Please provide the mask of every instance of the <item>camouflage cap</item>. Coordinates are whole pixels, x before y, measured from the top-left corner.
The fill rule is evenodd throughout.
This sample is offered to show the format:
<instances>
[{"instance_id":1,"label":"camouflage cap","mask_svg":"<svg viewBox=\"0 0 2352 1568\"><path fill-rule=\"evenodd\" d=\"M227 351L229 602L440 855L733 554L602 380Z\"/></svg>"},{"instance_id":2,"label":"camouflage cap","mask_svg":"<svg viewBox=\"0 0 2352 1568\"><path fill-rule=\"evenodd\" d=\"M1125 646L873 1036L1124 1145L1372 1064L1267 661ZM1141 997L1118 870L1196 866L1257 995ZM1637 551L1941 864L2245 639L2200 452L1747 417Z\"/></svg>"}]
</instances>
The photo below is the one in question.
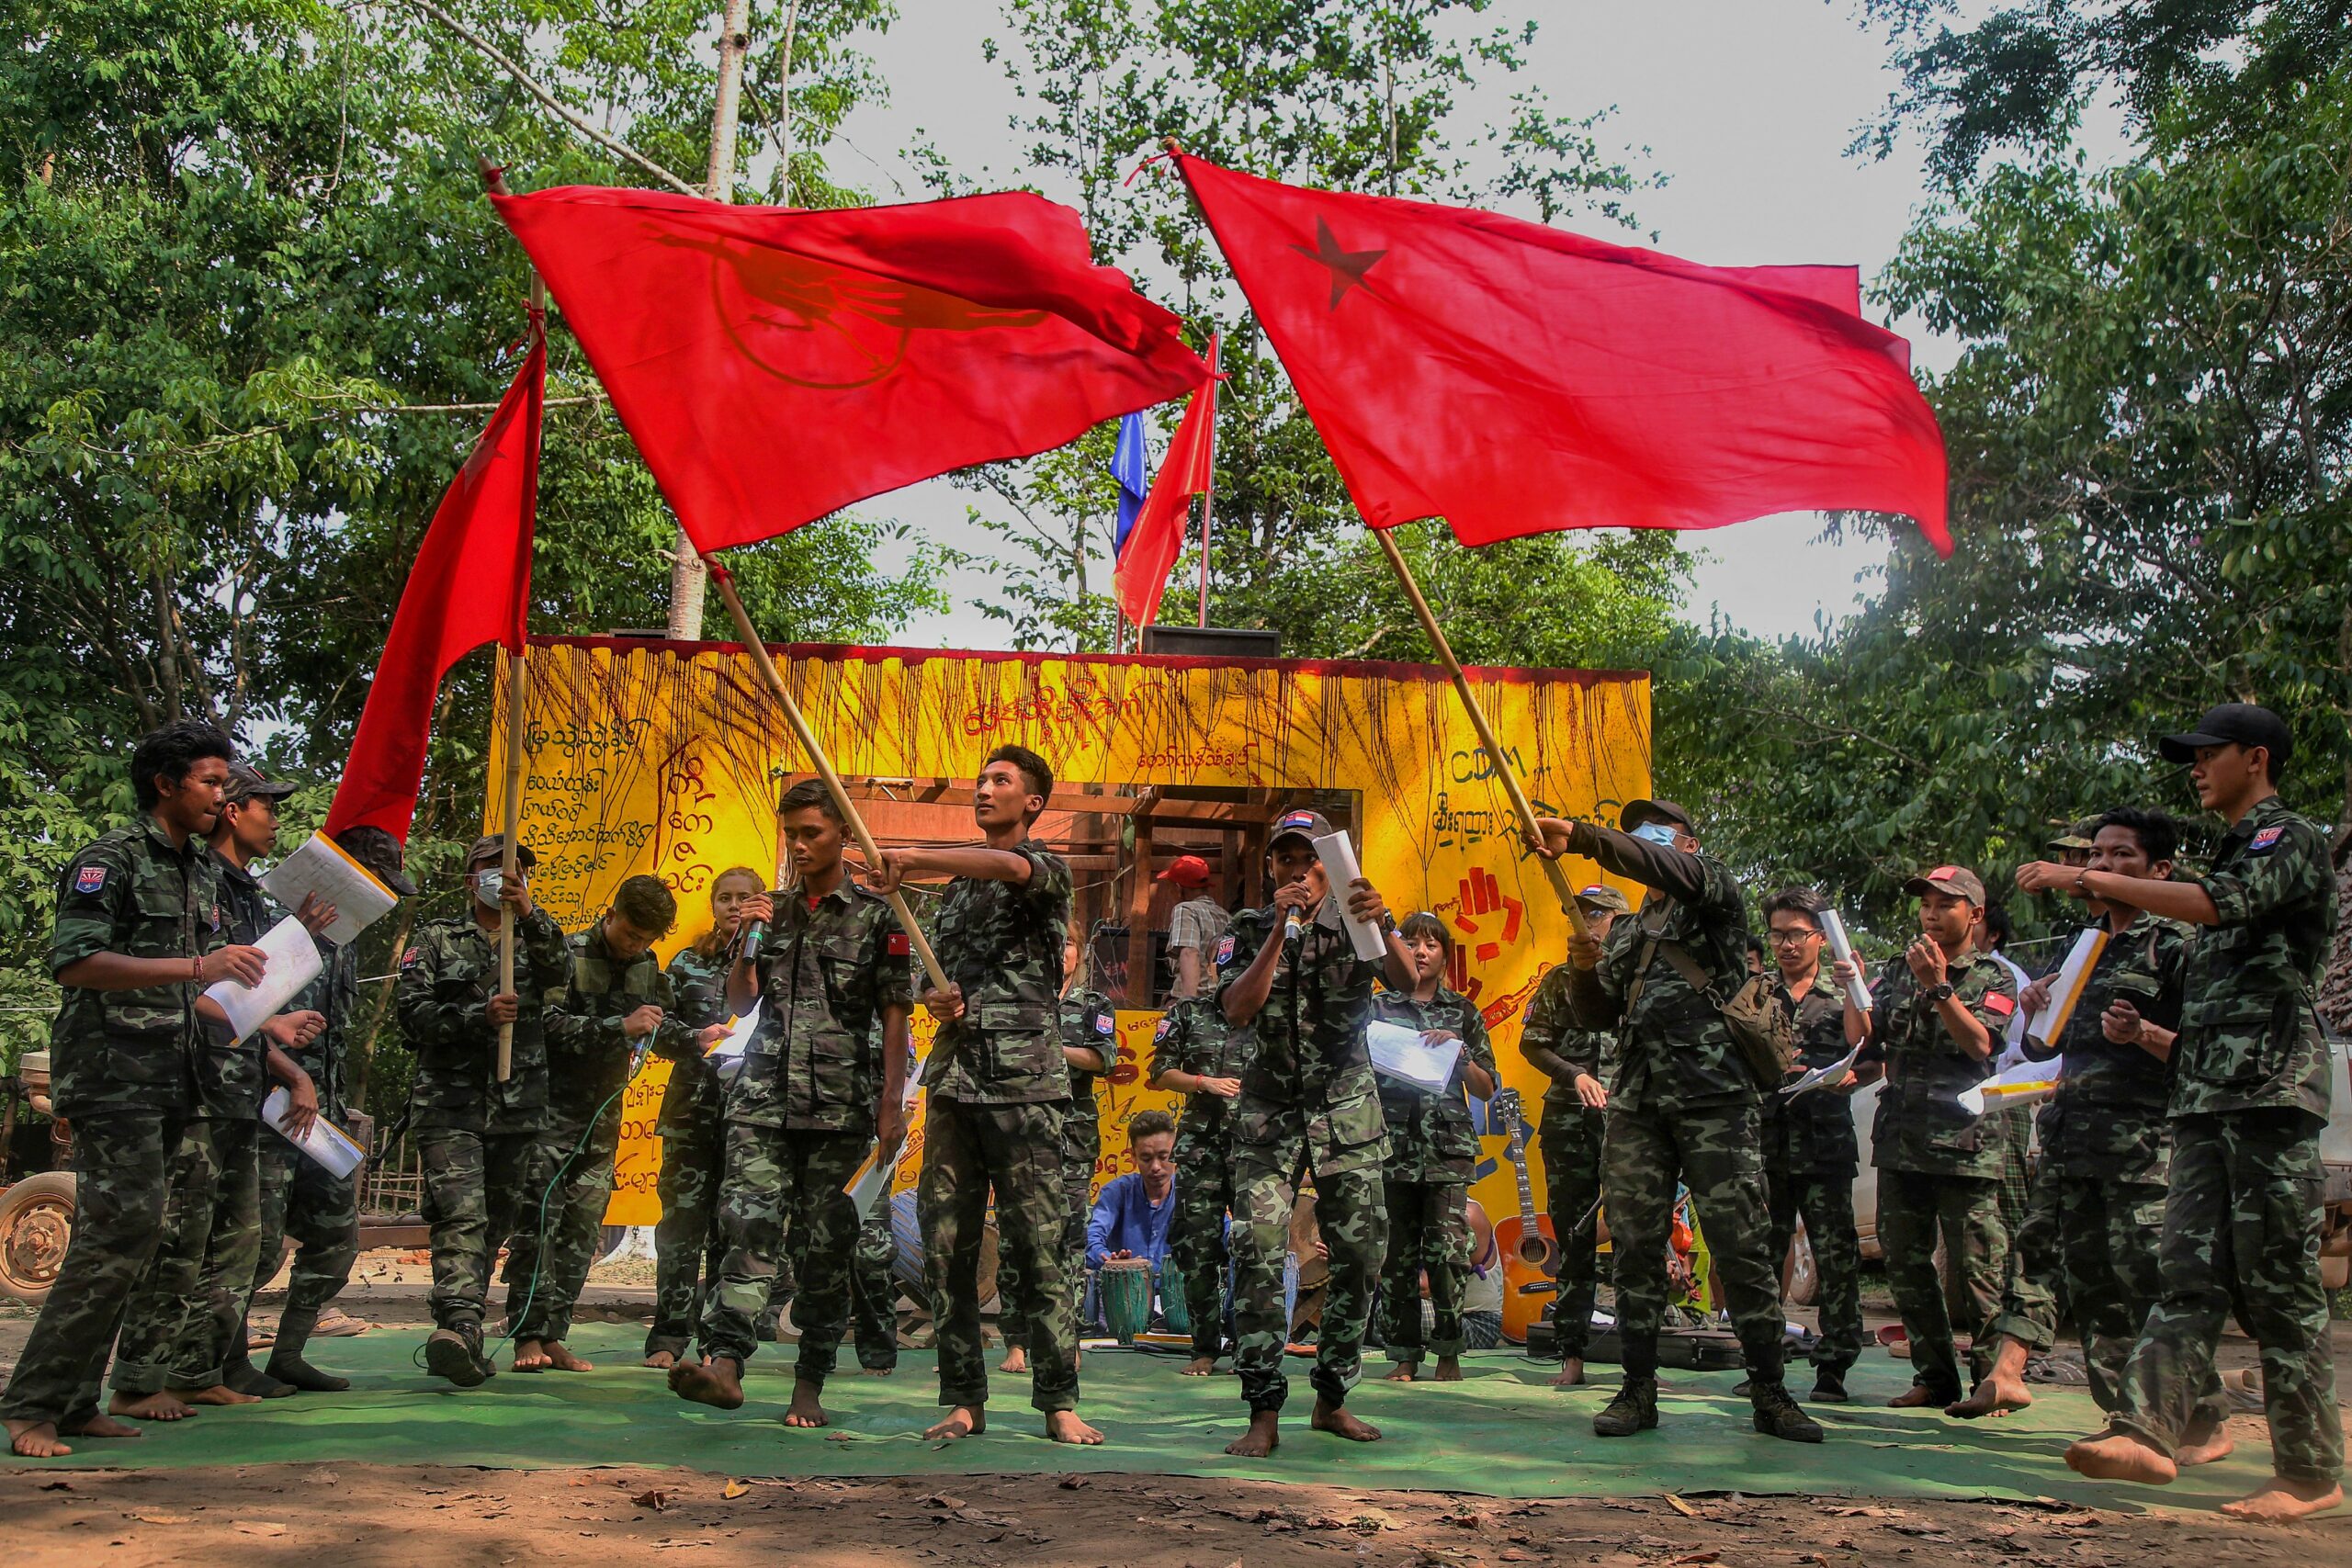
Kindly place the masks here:
<instances>
[{"instance_id":1,"label":"camouflage cap","mask_svg":"<svg viewBox=\"0 0 2352 1568\"><path fill-rule=\"evenodd\" d=\"M222 805L240 804L256 798L277 800L294 794L300 786L289 781L270 779L251 763L235 761L231 766L221 795Z\"/></svg>"},{"instance_id":2,"label":"camouflage cap","mask_svg":"<svg viewBox=\"0 0 2352 1568\"><path fill-rule=\"evenodd\" d=\"M1629 912L1630 904L1626 895L1617 888L1605 884L1595 884L1578 890L1575 895L1576 901L1588 911Z\"/></svg>"},{"instance_id":3,"label":"camouflage cap","mask_svg":"<svg viewBox=\"0 0 2352 1568\"><path fill-rule=\"evenodd\" d=\"M1906 881L1903 889L1907 896L1921 897L1931 890L1965 898L1973 906L1982 908L1986 902L1985 889L1980 877L1973 872L1963 867L1947 864L1935 867Z\"/></svg>"},{"instance_id":4,"label":"camouflage cap","mask_svg":"<svg viewBox=\"0 0 2352 1568\"><path fill-rule=\"evenodd\" d=\"M474 840L467 853L465 863L469 870L484 860L502 860L505 842L503 834L486 834ZM517 864L526 868L537 864L537 856L527 842L517 845Z\"/></svg>"},{"instance_id":5,"label":"camouflage cap","mask_svg":"<svg viewBox=\"0 0 2352 1568\"><path fill-rule=\"evenodd\" d=\"M1332 834L1335 830L1329 819L1319 813L1307 808L1298 808L1284 812L1270 826L1268 840L1269 851L1284 838L1299 837L1309 840Z\"/></svg>"},{"instance_id":6,"label":"camouflage cap","mask_svg":"<svg viewBox=\"0 0 2352 1568\"><path fill-rule=\"evenodd\" d=\"M2045 847L2053 850L2087 851L2096 848L2096 835L2100 819L2097 815L2076 819L2062 833L2047 840Z\"/></svg>"}]
</instances>

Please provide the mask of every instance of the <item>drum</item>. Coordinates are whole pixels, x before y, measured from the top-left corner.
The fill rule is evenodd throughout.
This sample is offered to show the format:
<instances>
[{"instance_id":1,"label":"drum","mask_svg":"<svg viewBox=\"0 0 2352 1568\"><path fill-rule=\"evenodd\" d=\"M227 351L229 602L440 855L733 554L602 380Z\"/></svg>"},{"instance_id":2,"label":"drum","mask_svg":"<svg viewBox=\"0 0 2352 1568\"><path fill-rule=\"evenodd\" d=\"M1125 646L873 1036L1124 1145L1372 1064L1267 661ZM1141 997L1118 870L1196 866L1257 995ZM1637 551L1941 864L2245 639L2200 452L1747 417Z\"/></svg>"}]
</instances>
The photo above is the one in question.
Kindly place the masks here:
<instances>
[{"instance_id":1,"label":"drum","mask_svg":"<svg viewBox=\"0 0 2352 1568\"><path fill-rule=\"evenodd\" d=\"M1102 1316L1111 1334L1121 1345L1133 1346L1137 1334L1148 1327L1151 1311L1153 1270L1148 1258L1105 1258L1098 1275Z\"/></svg>"},{"instance_id":2,"label":"drum","mask_svg":"<svg viewBox=\"0 0 2352 1568\"><path fill-rule=\"evenodd\" d=\"M1162 1259L1159 1270L1161 1319L1166 1329L1172 1334L1188 1335L1192 1328L1184 1274L1171 1255Z\"/></svg>"},{"instance_id":3,"label":"drum","mask_svg":"<svg viewBox=\"0 0 2352 1568\"><path fill-rule=\"evenodd\" d=\"M894 1194L889 1201L891 1229L894 1242L893 1272L918 1304L929 1310L930 1300L924 1277L925 1248L916 1216L916 1195L911 1190ZM984 1227L977 1279L982 1314L999 1313L997 1279L1000 1255L997 1227L991 1216Z\"/></svg>"}]
</instances>

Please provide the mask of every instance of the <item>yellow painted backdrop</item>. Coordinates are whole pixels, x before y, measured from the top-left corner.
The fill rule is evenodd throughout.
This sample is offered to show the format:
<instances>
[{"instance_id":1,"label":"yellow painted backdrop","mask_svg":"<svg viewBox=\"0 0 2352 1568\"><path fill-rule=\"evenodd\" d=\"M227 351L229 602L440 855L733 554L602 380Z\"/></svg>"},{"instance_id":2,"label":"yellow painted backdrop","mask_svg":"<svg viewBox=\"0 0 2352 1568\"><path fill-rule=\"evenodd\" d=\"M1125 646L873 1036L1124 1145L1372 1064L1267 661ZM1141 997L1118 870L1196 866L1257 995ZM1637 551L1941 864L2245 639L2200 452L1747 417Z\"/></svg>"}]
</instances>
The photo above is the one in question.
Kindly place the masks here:
<instances>
[{"instance_id":1,"label":"yellow painted backdrop","mask_svg":"<svg viewBox=\"0 0 2352 1568\"><path fill-rule=\"evenodd\" d=\"M1467 962L1465 987L1487 1018L1505 1077L1533 1106L1544 1085L1517 1054L1518 1021L1541 973L1563 953L1566 926L1537 863L1519 852L1506 798L1440 670L1396 664L1018 655L810 646L776 649L797 698L845 776L971 777L992 747L1018 741L1047 756L1060 784L1212 785L1360 791L1365 871L1399 915L1426 908L1448 918ZM522 835L538 854L535 896L569 931L601 915L619 881L637 873L660 874L679 896L682 920L664 955L707 927L707 890L718 873L738 863L774 873L774 779L808 769L737 645L535 638L531 650ZM1613 821L1617 806L1648 792L1649 683L1643 674L1473 670L1472 682L1542 812ZM630 1089L610 1224L652 1224L661 1141L652 1134L668 1065L652 1061ZM1121 1013L1122 1066L1100 1089L1105 1145L1097 1182L1130 1168L1118 1129L1134 1111L1170 1101L1142 1085L1156 1013ZM1493 1135L1474 1191L1498 1219L1516 1212L1515 1186ZM493 756L484 822L496 829L506 760ZM899 1165L898 1182L911 1183L921 1149L920 1127ZM1600 874L1582 863L1569 870L1582 883ZM926 1021L918 1011L918 1047L928 1047Z\"/></svg>"}]
</instances>

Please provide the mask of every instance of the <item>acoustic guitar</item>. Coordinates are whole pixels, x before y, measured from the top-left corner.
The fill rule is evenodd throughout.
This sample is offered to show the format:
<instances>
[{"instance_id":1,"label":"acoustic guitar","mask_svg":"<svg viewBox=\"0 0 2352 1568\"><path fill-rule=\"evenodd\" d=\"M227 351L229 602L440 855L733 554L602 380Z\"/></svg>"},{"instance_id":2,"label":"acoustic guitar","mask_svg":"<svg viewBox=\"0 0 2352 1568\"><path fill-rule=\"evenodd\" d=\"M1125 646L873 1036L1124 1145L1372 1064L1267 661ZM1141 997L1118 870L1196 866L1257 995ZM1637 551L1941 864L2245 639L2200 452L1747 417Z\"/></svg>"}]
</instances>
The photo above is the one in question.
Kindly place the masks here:
<instances>
[{"instance_id":1,"label":"acoustic guitar","mask_svg":"<svg viewBox=\"0 0 2352 1568\"><path fill-rule=\"evenodd\" d=\"M1545 1305L1556 1292L1557 1246L1549 1216L1537 1213L1526 1156L1527 1132L1517 1090L1498 1089L1491 1102L1493 1113L1505 1120L1509 1128L1508 1156L1515 1174L1519 1203L1519 1215L1503 1219L1496 1227L1503 1270L1502 1337L1510 1344L1525 1344L1529 1326L1541 1321Z\"/></svg>"}]
</instances>

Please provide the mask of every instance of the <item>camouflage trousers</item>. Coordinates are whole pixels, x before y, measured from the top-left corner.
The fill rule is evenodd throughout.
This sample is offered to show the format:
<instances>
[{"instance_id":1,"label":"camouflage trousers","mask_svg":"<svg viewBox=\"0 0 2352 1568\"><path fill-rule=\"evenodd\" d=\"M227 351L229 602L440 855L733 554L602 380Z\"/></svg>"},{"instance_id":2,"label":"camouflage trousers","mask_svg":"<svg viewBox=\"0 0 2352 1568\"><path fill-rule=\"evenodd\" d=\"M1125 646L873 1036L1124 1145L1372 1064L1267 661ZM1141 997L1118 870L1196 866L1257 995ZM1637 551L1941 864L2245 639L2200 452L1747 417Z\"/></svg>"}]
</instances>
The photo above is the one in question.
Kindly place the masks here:
<instances>
[{"instance_id":1,"label":"camouflage trousers","mask_svg":"<svg viewBox=\"0 0 2352 1568\"><path fill-rule=\"evenodd\" d=\"M1075 1324L1084 1294L1086 1231L1091 1212L1092 1181L1099 1156L1099 1130L1092 1122L1072 1117L1066 1120L1062 1140L1061 1184L1067 1216L1058 1240L1064 1292L1069 1296L1069 1310ZM1008 1258L1001 1263L999 1273L1000 1301L1007 1303L1020 1299L1022 1285L1019 1266ZM1001 1316L1003 1337L1008 1347L1025 1348L1032 1340L1028 1326L1014 1314L1007 1313Z\"/></svg>"},{"instance_id":2,"label":"camouflage trousers","mask_svg":"<svg viewBox=\"0 0 2352 1568\"><path fill-rule=\"evenodd\" d=\"M1204 1138L1180 1126L1174 1154L1177 1168L1176 1211L1170 1220L1168 1251L1182 1273L1194 1357L1215 1359L1222 1348L1227 1279L1230 1263L1227 1227L1227 1213L1234 1201L1233 1167L1229 1146L1222 1134Z\"/></svg>"},{"instance_id":3,"label":"camouflage trousers","mask_svg":"<svg viewBox=\"0 0 2352 1568\"><path fill-rule=\"evenodd\" d=\"M2036 1212L2029 1220L2029 1232L2040 1225L2046 1192L2051 1235L2048 1240L2071 1318L2081 1337L2091 1393L2101 1409L2111 1414L2122 1408L2124 1375L2141 1329L2161 1292L2159 1260L2167 1188L2069 1177L2044 1170L2038 1189ZM2186 1430L2201 1434L2215 1428L2231 1412L2216 1376L2211 1373Z\"/></svg>"},{"instance_id":4,"label":"camouflage trousers","mask_svg":"<svg viewBox=\"0 0 2352 1568\"><path fill-rule=\"evenodd\" d=\"M356 1176L338 1178L265 1128L260 1166L261 1244L248 1292L249 1301L277 1276L286 1238L297 1244L287 1292L287 1313L318 1313L347 1284L358 1254L358 1192Z\"/></svg>"},{"instance_id":5,"label":"camouflage trousers","mask_svg":"<svg viewBox=\"0 0 2352 1568\"><path fill-rule=\"evenodd\" d=\"M662 1214L656 1227L657 1269L655 1309L644 1347L646 1356L663 1351L678 1357L689 1347L707 1303L706 1292L716 1285L724 1261L725 1243L717 1217L725 1166L725 1122L715 1106L699 1106L691 1117L662 1126L662 1160L656 1189Z\"/></svg>"},{"instance_id":6,"label":"camouflage trousers","mask_svg":"<svg viewBox=\"0 0 2352 1568\"><path fill-rule=\"evenodd\" d=\"M988 1382L980 1324L978 1271L989 1195L994 1190L1001 1256L1016 1286L1005 1306L1009 1322L1028 1324L1034 1407L1047 1413L1075 1409L1078 1393L1074 1292L1065 1284L1063 1258L1070 1215L1061 1133L1068 1102L1004 1105L972 1103L933 1096L929 1101L916 1212L925 1246L925 1281L936 1322L942 1405L978 1407L988 1399Z\"/></svg>"},{"instance_id":7,"label":"camouflage trousers","mask_svg":"<svg viewBox=\"0 0 2352 1568\"><path fill-rule=\"evenodd\" d=\"M430 1229L433 1282L428 1297L436 1328L481 1328L499 1247L515 1231L518 1213L536 1232L548 1174L540 1165L542 1134L534 1132L488 1133L437 1127L415 1129L413 1135L424 1174L423 1210Z\"/></svg>"},{"instance_id":8,"label":"camouflage trousers","mask_svg":"<svg viewBox=\"0 0 2352 1568\"><path fill-rule=\"evenodd\" d=\"M1285 1307L1284 1276L1290 1225L1301 1175L1311 1166L1304 1137L1293 1132L1270 1143L1236 1145L1231 1244L1235 1259L1236 1371L1250 1412L1279 1411L1286 1399L1288 1384L1282 1365L1290 1328ZM1331 1407L1340 1407L1361 1374L1363 1347L1377 1272L1385 1253L1388 1231L1379 1168L1381 1143L1344 1152L1330 1163L1338 1168L1314 1171L1316 1220L1329 1256L1329 1277L1310 1386Z\"/></svg>"},{"instance_id":9,"label":"camouflage trousers","mask_svg":"<svg viewBox=\"0 0 2352 1568\"><path fill-rule=\"evenodd\" d=\"M1890 1290L1908 1338L1915 1383L1946 1403L1960 1398L1962 1392L1954 1336L1973 1337L1972 1371L1980 1380L1991 1358L1983 1330L2000 1307L2010 1241L2000 1213L2000 1179L1881 1168L1878 1182L1878 1227ZM1934 1256L1939 1235L1951 1280L1951 1295L1938 1276Z\"/></svg>"},{"instance_id":10,"label":"camouflage trousers","mask_svg":"<svg viewBox=\"0 0 2352 1568\"><path fill-rule=\"evenodd\" d=\"M2158 1263L2159 1292L2130 1358L2113 1427L2134 1434L2168 1454L2193 1427L2198 1404L2213 1374L2213 1355L2226 1316L2232 1310L2259 1348L2275 1474L2285 1480L2327 1482L2341 1476L2344 1455L2325 1294L2318 1276L2324 1180L2316 1125L2299 1111L2280 1109L2177 1118Z\"/></svg>"},{"instance_id":11,"label":"camouflage trousers","mask_svg":"<svg viewBox=\"0 0 2352 1568\"><path fill-rule=\"evenodd\" d=\"M719 1224L726 1242L724 1259L700 1323L700 1348L705 1359L725 1356L747 1365L757 1347L756 1318L768 1303L777 1260L784 1255L788 1232L799 1263L799 1289L793 1303L800 1337L796 1372L800 1380L820 1386L833 1370L840 1342L849 1329L853 1266L860 1218L844 1188L874 1145L861 1134L790 1130L729 1121L726 1130L726 1172L719 1202Z\"/></svg>"},{"instance_id":12,"label":"camouflage trousers","mask_svg":"<svg viewBox=\"0 0 2352 1568\"><path fill-rule=\"evenodd\" d=\"M1416 1367L1425 1356L1459 1356L1465 1347L1461 1310L1472 1263L1472 1239L1466 1214L1467 1183L1383 1182L1387 1234L1385 1258L1380 1273L1382 1337L1388 1360L1407 1368ZM1425 1274L1434 1320L1424 1341L1421 1285Z\"/></svg>"},{"instance_id":13,"label":"camouflage trousers","mask_svg":"<svg viewBox=\"0 0 2352 1568\"><path fill-rule=\"evenodd\" d=\"M111 1383L117 1392L135 1396L159 1392L175 1384L180 1332L201 1283L220 1175L213 1121L193 1117L180 1124L178 1142L170 1161L170 1191L157 1239L123 1316Z\"/></svg>"},{"instance_id":14,"label":"camouflage trousers","mask_svg":"<svg viewBox=\"0 0 2352 1568\"><path fill-rule=\"evenodd\" d=\"M1784 1267L1800 1218L1815 1265L1819 1331L1811 1361L1817 1370L1843 1374L1860 1357L1864 1345L1864 1325L1860 1305L1861 1255L1853 1202L1854 1178L1851 1174L1773 1170L1768 1174L1770 1234L1769 1255L1776 1269Z\"/></svg>"},{"instance_id":15,"label":"camouflage trousers","mask_svg":"<svg viewBox=\"0 0 2352 1568\"><path fill-rule=\"evenodd\" d=\"M898 1353L896 1244L890 1223L890 1195L886 1186L861 1221L854 1244L852 1267L852 1317L856 1356L862 1369L885 1371L896 1367Z\"/></svg>"},{"instance_id":16,"label":"camouflage trousers","mask_svg":"<svg viewBox=\"0 0 2352 1568\"><path fill-rule=\"evenodd\" d=\"M535 1159L539 1187L526 1192L517 1218L507 1266L507 1325L514 1338L560 1341L568 1337L572 1314L601 1247L604 1218L610 1202L622 1117L617 1097L591 1121L553 1115Z\"/></svg>"},{"instance_id":17,"label":"camouflage trousers","mask_svg":"<svg viewBox=\"0 0 2352 1568\"><path fill-rule=\"evenodd\" d=\"M2013 1339L2035 1354L2045 1354L2055 1347L2059 1314L2054 1285L2061 1280L2060 1244L2060 1201L2057 1182L2044 1171L2020 1203L2012 1193L2012 1179L2005 1172L2002 1181L2001 1218L2009 1228L2009 1241L1998 1308L1985 1325L1984 1335L1988 1340L1997 1336ZM2125 1354L2137 1328L2136 1323L2125 1340Z\"/></svg>"},{"instance_id":18,"label":"camouflage trousers","mask_svg":"<svg viewBox=\"0 0 2352 1568\"><path fill-rule=\"evenodd\" d=\"M181 1147L182 1118L159 1112L120 1112L76 1117L73 1122L76 1205L69 1247L0 1400L0 1415L9 1419L53 1422L70 1432L98 1414L103 1376L128 1307L164 1230L176 1155Z\"/></svg>"},{"instance_id":19,"label":"camouflage trousers","mask_svg":"<svg viewBox=\"0 0 2352 1568\"><path fill-rule=\"evenodd\" d=\"M214 1201L202 1265L194 1292L183 1301L181 1326L174 1354L171 1382L173 1387L200 1389L221 1384L231 1365L245 1360L245 1303L262 1246L260 1138L283 1143L277 1134L265 1128L257 1118L248 1121L213 1120L210 1124L217 1168Z\"/></svg>"},{"instance_id":20,"label":"camouflage trousers","mask_svg":"<svg viewBox=\"0 0 2352 1568\"><path fill-rule=\"evenodd\" d=\"M1754 1102L1735 1101L1666 1109L1609 1110L1606 1120L1604 1170L1623 1365L1627 1377L1656 1375L1658 1337L1669 1290L1667 1261L1679 1182L1688 1187L1697 1221L1704 1233L1752 1381L1778 1384L1783 1376L1783 1325L1777 1272L1766 1254L1771 1227L1762 1162L1760 1112Z\"/></svg>"},{"instance_id":21,"label":"camouflage trousers","mask_svg":"<svg viewBox=\"0 0 2352 1568\"><path fill-rule=\"evenodd\" d=\"M1588 1348L1599 1280L1598 1218L1600 1201L1604 1120L1598 1112L1545 1107L1538 1134L1544 1175L1546 1206L1558 1250L1557 1293L1553 1315L1556 1351L1561 1359L1582 1359Z\"/></svg>"}]
</instances>

